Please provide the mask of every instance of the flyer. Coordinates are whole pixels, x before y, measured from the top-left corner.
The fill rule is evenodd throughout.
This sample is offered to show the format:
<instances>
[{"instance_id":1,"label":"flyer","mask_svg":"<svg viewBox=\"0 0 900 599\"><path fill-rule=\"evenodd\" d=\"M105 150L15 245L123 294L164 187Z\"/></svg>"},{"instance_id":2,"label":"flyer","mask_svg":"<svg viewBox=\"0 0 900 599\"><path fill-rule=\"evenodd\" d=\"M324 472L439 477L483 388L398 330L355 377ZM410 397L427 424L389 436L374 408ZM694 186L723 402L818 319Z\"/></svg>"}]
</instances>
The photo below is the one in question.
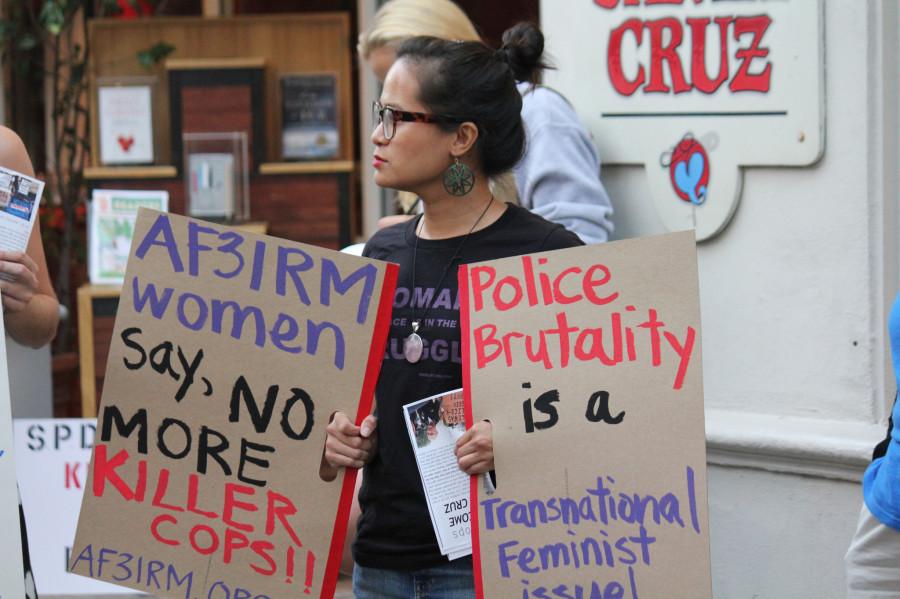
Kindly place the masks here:
<instances>
[{"instance_id":1,"label":"flyer","mask_svg":"<svg viewBox=\"0 0 900 599\"><path fill-rule=\"evenodd\" d=\"M404 416L425 493L429 513L441 553L448 556L451 560L471 554L471 535L469 502L470 476L459 469L454 450L456 441L466 432L463 389L458 389L432 396L403 406Z\"/></svg>"},{"instance_id":2,"label":"flyer","mask_svg":"<svg viewBox=\"0 0 900 599\"><path fill-rule=\"evenodd\" d=\"M0 250L25 251L32 228L36 218L44 186L44 182L15 171L0 167Z\"/></svg>"}]
</instances>

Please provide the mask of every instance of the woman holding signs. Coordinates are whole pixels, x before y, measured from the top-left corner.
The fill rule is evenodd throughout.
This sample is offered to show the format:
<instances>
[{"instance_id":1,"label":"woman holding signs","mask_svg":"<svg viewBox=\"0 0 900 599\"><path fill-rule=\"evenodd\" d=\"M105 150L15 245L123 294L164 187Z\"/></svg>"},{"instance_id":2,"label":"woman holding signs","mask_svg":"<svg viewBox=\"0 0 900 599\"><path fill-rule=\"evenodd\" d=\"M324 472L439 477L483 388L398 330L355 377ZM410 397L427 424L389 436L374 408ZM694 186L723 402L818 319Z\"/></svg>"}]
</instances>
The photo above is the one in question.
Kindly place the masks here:
<instances>
[{"instance_id":1,"label":"woman holding signs","mask_svg":"<svg viewBox=\"0 0 900 599\"><path fill-rule=\"evenodd\" d=\"M421 597L450 598L475 596L471 557L449 562L438 550L401 408L404 404L462 386L457 266L461 264L582 245L577 235L520 207L496 200L486 180L511 169L523 154L525 134L520 114L522 102L513 74L541 69L540 33L530 24L516 27L533 35L506 36L507 43L497 52L478 42L457 42L418 37L407 40L397 50L397 58L386 75L383 92L374 109L376 126L373 133L375 180L380 186L412 192L423 198L424 212L414 219L379 231L367 244L363 255L400 264L390 333L376 393L377 418L371 415L357 428L345 414L337 413L327 429L325 460L333 467L366 467L359 498L362 510L354 552L354 595L359 599L379 597ZM456 448L459 468L475 476L494 469L490 422L478 422L459 439Z\"/></svg>"}]
</instances>

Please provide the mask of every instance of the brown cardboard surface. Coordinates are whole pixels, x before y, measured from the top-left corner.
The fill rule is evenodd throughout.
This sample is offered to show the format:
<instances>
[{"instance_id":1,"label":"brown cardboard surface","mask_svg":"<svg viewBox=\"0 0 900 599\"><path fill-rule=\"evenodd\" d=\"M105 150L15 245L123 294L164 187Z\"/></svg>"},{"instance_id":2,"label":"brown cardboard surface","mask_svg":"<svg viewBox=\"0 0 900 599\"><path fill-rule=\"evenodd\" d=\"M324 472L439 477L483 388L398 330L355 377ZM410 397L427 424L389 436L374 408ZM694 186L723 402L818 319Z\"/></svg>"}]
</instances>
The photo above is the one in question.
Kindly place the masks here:
<instances>
[{"instance_id":1,"label":"brown cardboard surface","mask_svg":"<svg viewBox=\"0 0 900 599\"><path fill-rule=\"evenodd\" d=\"M473 485L476 581L479 597L536 599L543 597L702 599L711 595L698 284L695 243L692 233L686 232L473 264L460 271L465 349L465 384L473 419L492 421L497 491L488 496L481 485Z\"/></svg>"},{"instance_id":2,"label":"brown cardboard surface","mask_svg":"<svg viewBox=\"0 0 900 599\"><path fill-rule=\"evenodd\" d=\"M354 481L349 474L329 483L319 478L325 428L332 413L340 409L359 420L369 411L387 330L396 266L172 215L142 210L139 216L118 311L98 419L97 437L70 565L73 571L163 597L332 597Z\"/></svg>"}]
</instances>

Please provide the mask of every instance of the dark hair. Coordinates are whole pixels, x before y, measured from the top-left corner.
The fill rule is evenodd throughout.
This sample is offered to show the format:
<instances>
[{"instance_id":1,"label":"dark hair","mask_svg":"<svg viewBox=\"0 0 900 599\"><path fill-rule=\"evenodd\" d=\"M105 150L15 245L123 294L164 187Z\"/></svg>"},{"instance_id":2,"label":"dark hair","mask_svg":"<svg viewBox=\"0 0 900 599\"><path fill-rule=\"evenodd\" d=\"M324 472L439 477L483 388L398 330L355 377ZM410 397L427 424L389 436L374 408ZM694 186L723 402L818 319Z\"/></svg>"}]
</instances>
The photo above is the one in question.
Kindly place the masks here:
<instances>
[{"instance_id":1,"label":"dark hair","mask_svg":"<svg viewBox=\"0 0 900 599\"><path fill-rule=\"evenodd\" d=\"M479 135L475 147L481 161L481 166L486 176L491 176L510 170L524 153L525 133L521 117L521 96L516 87L517 80L534 81L546 65L542 62L543 35L533 23L521 23L503 33L503 47L496 51L480 42L448 41L429 37L414 37L402 43L397 52L397 58L409 61L417 66L416 75L420 89L419 99L432 113L456 117L477 124ZM442 125L447 130L454 130L457 125Z\"/></svg>"}]
</instances>

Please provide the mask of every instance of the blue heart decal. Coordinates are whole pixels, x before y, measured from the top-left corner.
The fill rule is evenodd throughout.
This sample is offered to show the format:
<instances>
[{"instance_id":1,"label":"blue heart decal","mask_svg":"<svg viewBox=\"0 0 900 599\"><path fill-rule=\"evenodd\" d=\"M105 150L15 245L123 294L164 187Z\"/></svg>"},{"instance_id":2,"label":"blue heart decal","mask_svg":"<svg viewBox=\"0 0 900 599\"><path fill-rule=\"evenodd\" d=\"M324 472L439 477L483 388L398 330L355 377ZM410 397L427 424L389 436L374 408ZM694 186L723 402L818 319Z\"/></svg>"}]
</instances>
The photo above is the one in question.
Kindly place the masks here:
<instances>
[{"instance_id":1,"label":"blue heart decal","mask_svg":"<svg viewBox=\"0 0 900 599\"><path fill-rule=\"evenodd\" d=\"M702 177L705 166L705 160L703 155L699 152L694 152L688 160L679 162L675 167L675 183L680 191L689 196L691 202L696 205L702 204L705 199L706 193L706 186L697 186Z\"/></svg>"}]
</instances>

